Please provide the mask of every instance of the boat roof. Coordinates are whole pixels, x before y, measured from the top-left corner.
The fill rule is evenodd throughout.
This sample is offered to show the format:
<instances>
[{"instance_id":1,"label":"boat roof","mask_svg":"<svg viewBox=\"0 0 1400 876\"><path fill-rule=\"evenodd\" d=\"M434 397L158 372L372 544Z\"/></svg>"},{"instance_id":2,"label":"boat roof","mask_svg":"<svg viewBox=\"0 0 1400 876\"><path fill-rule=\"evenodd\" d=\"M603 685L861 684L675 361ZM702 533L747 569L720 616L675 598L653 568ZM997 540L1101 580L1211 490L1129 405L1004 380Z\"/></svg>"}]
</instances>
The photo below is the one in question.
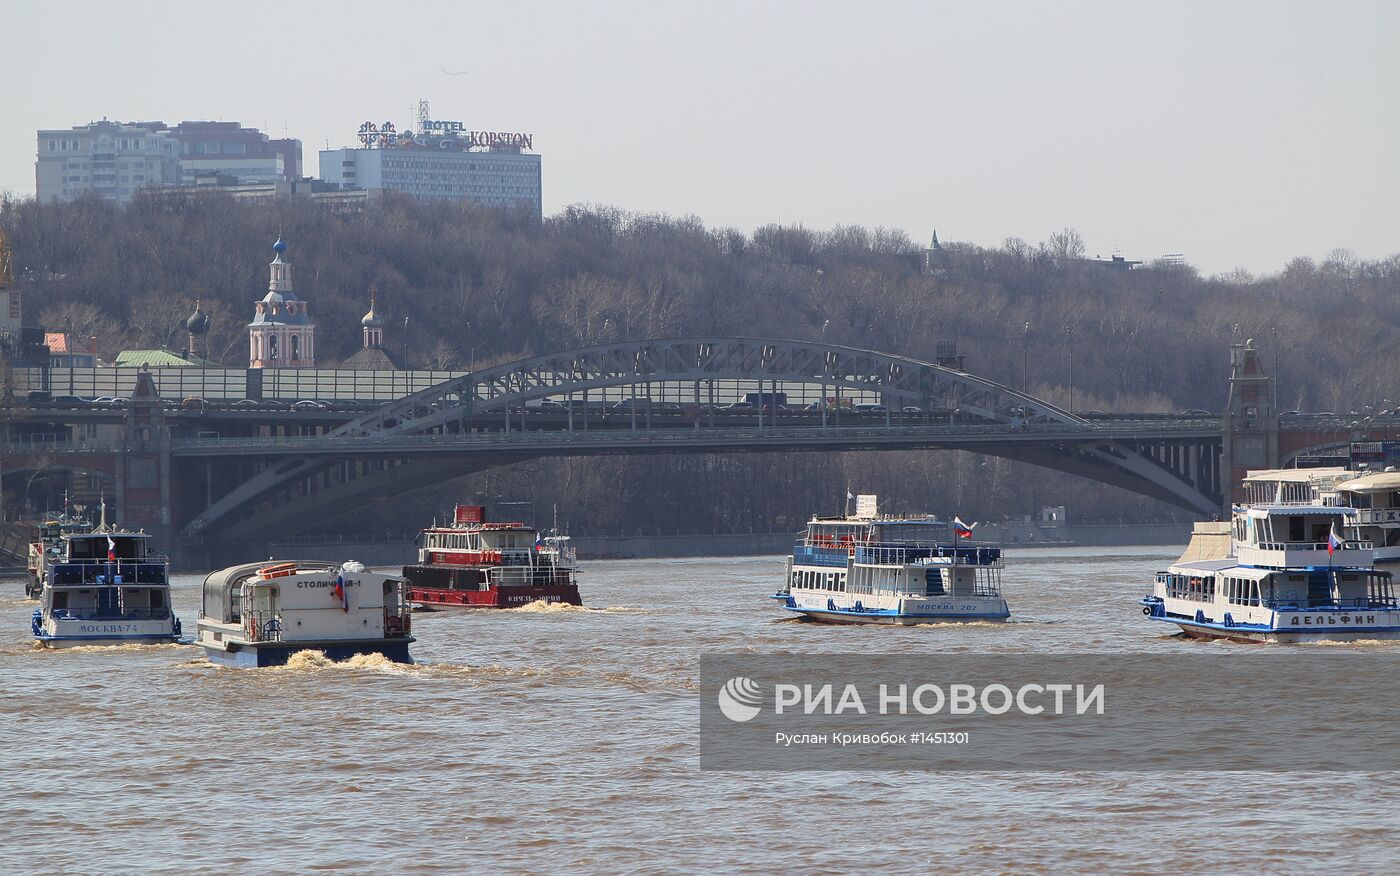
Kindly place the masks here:
<instances>
[{"instance_id":1,"label":"boat roof","mask_svg":"<svg viewBox=\"0 0 1400 876\"><path fill-rule=\"evenodd\" d=\"M1172 564L1167 571L1177 574L1188 574L1213 575L1228 573L1230 577L1244 578L1252 580L1262 580L1277 570L1238 565L1238 561L1234 558L1212 560L1203 560Z\"/></svg>"},{"instance_id":2,"label":"boat roof","mask_svg":"<svg viewBox=\"0 0 1400 876\"><path fill-rule=\"evenodd\" d=\"M1388 491L1400 489L1400 472L1381 472L1366 475L1338 484L1336 489L1340 491L1359 492L1375 492Z\"/></svg>"},{"instance_id":3,"label":"boat roof","mask_svg":"<svg viewBox=\"0 0 1400 876\"><path fill-rule=\"evenodd\" d=\"M151 537L150 533L139 532L117 531L104 532L100 531L96 532L70 533L62 533L61 538L65 540L74 540L88 538L135 538L146 539Z\"/></svg>"},{"instance_id":4,"label":"boat roof","mask_svg":"<svg viewBox=\"0 0 1400 876\"><path fill-rule=\"evenodd\" d=\"M1352 474L1348 469L1341 467L1321 467L1313 468L1265 469L1248 471L1247 476L1243 479L1245 483L1256 482L1276 482L1305 483Z\"/></svg>"},{"instance_id":5,"label":"boat roof","mask_svg":"<svg viewBox=\"0 0 1400 876\"><path fill-rule=\"evenodd\" d=\"M1324 515L1345 516L1355 513L1355 509L1345 506L1315 505L1253 505L1248 508L1248 516L1254 518L1263 518L1268 516L1285 514L1292 515Z\"/></svg>"}]
</instances>

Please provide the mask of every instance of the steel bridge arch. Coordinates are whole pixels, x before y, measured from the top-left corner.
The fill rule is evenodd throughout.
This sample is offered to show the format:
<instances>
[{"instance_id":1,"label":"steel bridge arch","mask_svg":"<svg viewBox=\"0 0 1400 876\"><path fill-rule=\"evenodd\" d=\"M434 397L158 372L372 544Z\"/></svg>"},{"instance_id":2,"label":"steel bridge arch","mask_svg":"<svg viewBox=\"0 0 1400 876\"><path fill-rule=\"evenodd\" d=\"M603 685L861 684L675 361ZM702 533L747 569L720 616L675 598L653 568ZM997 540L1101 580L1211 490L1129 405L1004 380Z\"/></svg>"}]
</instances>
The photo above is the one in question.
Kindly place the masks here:
<instances>
[{"instance_id":1,"label":"steel bridge arch","mask_svg":"<svg viewBox=\"0 0 1400 876\"><path fill-rule=\"evenodd\" d=\"M357 439L435 431L466 420L473 414L508 410L534 400L607 388L663 382L697 382L720 380L757 380L874 392L888 405L914 405L928 411L937 405L1005 424L1040 423L1084 424L1088 421L1050 403L974 374L907 357L818 342L762 338L695 337L621 342L526 358L456 377L384 405L323 434L326 453L284 456L209 506L185 527L186 536L199 536L217 522L272 493L336 463L335 447ZM1088 447L1079 451L1107 467L1159 485L1159 493L1179 505L1209 514L1210 501L1149 458L1114 447Z\"/></svg>"}]
</instances>

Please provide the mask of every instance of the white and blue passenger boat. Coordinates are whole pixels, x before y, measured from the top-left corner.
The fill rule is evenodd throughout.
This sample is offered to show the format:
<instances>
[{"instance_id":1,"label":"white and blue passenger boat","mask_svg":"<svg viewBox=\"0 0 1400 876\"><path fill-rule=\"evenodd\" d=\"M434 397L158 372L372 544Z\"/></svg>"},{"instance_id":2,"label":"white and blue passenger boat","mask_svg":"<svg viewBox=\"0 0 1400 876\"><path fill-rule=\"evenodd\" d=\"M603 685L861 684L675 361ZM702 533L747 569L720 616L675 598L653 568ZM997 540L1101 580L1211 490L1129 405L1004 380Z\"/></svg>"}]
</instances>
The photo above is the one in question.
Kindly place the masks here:
<instances>
[{"instance_id":1,"label":"white and blue passenger boat","mask_svg":"<svg viewBox=\"0 0 1400 876\"><path fill-rule=\"evenodd\" d=\"M971 541L972 528L927 516L879 516L874 495L858 496L855 516L813 518L788 559L785 589L773 595L789 610L820 622L844 624L921 624L947 622L1006 621L1010 612L1001 592L1002 551L998 545Z\"/></svg>"},{"instance_id":2,"label":"white and blue passenger boat","mask_svg":"<svg viewBox=\"0 0 1400 876\"><path fill-rule=\"evenodd\" d=\"M1298 491L1310 476L1266 470L1252 474L1245 482L1251 503L1234 507L1231 523L1199 523L1186 553L1165 571L1157 574L1153 592L1139 601L1150 620L1176 625L1190 637L1277 643L1400 639L1400 609L1392 587L1391 572L1375 569L1373 543L1346 537L1357 530L1357 510L1336 503L1336 493L1326 488Z\"/></svg>"},{"instance_id":3,"label":"white and blue passenger boat","mask_svg":"<svg viewBox=\"0 0 1400 876\"><path fill-rule=\"evenodd\" d=\"M343 660L358 655L379 654L394 662L413 663L407 647L412 643L410 606L403 576L371 571L359 562L265 561L226 568L208 574L203 585L203 608L198 621L195 643L203 647L211 661L224 666L246 668L282 665L297 651L319 651L332 660Z\"/></svg>"},{"instance_id":4,"label":"white and blue passenger boat","mask_svg":"<svg viewBox=\"0 0 1400 876\"><path fill-rule=\"evenodd\" d=\"M105 523L105 510L103 523L87 533L63 533L46 555L39 571L40 607L34 611L31 624L34 637L43 646L57 648L80 645L174 642L181 636L181 625L170 604L167 556L151 551L148 534L109 528Z\"/></svg>"}]
</instances>

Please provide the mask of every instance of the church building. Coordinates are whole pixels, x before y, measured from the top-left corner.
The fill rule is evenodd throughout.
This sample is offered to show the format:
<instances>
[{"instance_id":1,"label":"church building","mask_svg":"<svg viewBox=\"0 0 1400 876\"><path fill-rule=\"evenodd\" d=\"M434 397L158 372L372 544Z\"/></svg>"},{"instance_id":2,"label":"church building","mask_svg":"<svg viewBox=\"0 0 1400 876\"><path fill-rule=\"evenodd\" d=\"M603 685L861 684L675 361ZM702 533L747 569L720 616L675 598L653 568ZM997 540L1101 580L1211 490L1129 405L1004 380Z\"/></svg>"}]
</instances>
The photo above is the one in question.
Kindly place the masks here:
<instances>
[{"instance_id":1,"label":"church building","mask_svg":"<svg viewBox=\"0 0 1400 876\"><path fill-rule=\"evenodd\" d=\"M249 368L315 368L315 325L310 321L307 303L298 298L293 291L290 266L283 257L287 247L280 236L272 246L275 256L270 265L270 280L267 294L256 303L253 321L248 325L250 345Z\"/></svg>"}]
</instances>

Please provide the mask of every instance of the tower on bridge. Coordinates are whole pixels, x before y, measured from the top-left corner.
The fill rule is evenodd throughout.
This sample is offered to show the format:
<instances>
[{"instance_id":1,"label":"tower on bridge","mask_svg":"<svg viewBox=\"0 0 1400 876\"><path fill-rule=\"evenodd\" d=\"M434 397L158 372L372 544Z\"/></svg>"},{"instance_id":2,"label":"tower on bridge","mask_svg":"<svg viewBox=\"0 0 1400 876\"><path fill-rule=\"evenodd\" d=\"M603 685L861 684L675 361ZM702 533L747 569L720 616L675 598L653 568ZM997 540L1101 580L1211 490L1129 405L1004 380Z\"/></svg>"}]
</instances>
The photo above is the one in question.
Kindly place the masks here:
<instances>
[{"instance_id":1,"label":"tower on bridge","mask_svg":"<svg viewBox=\"0 0 1400 876\"><path fill-rule=\"evenodd\" d=\"M298 298L293 291L290 265L282 258L287 248L280 236L273 245L275 256L270 265L270 280L267 294L255 304L254 320L249 324L250 354L249 368L315 368L314 342L315 326L310 320L307 303Z\"/></svg>"},{"instance_id":2,"label":"tower on bridge","mask_svg":"<svg viewBox=\"0 0 1400 876\"><path fill-rule=\"evenodd\" d=\"M1279 458L1279 429L1274 400L1274 377L1265 375L1252 339L1242 344L1232 344L1229 395L1224 419L1223 468L1230 486L1225 491L1226 507L1244 496L1236 494L1248 470L1277 467Z\"/></svg>"}]
</instances>

